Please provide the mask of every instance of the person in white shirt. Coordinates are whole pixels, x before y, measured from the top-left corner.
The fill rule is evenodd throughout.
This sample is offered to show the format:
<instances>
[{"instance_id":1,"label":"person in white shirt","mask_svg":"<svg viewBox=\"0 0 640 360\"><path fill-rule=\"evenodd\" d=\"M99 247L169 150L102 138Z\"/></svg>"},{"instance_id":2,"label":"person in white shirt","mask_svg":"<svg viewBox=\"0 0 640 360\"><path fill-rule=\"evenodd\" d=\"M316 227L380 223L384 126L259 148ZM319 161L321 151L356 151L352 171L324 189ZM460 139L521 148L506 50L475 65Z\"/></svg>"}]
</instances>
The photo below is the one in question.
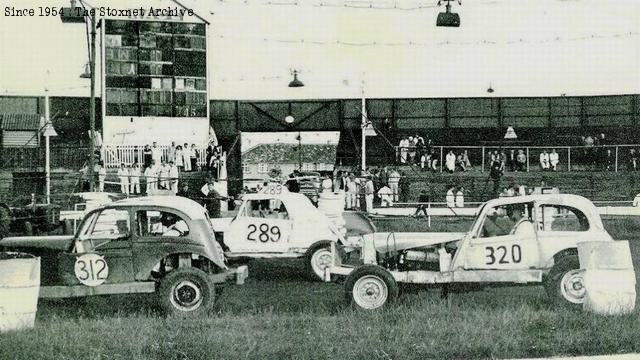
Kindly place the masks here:
<instances>
[{"instance_id":1,"label":"person in white shirt","mask_svg":"<svg viewBox=\"0 0 640 360\"><path fill-rule=\"evenodd\" d=\"M156 164L160 164L162 161L162 149L158 147L156 142L153 142L151 150L152 154L152 160L155 161Z\"/></svg>"},{"instance_id":2,"label":"person in white shirt","mask_svg":"<svg viewBox=\"0 0 640 360\"><path fill-rule=\"evenodd\" d=\"M456 159L456 157L454 153L451 150L447 153L445 163L445 165L448 172L453 173L455 169Z\"/></svg>"},{"instance_id":3,"label":"person in white shirt","mask_svg":"<svg viewBox=\"0 0 640 360\"><path fill-rule=\"evenodd\" d=\"M408 148L410 146L409 141L406 137L400 140L399 145L400 163L404 164L407 160Z\"/></svg>"},{"instance_id":4,"label":"person in white shirt","mask_svg":"<svg viewBox=\"0 0 640 360\"><path fill-rule=\"evenodd\" d=\"M130 188L130 193L133 194L139 194L140 192L140 181L141 171L138 163L134 162L132 166L129 170Z\"/></svg>"},{"instance_id":5,"label":"person in white shirt","mask_svg":"<svg viewBox=\"0 0 640 360\"><path fill-rule=\"evenodd\" d=\"M396 169L394 168L393 168L389 171L388 176L388 181L392 194L392 201L397 202L399 199L399 187L400 175Z\"/></svg>"},{"instance_id":6,"label":"person in white shirt","mask_svg":"<svg viewBox=\"0 0 640 360\"><path fill-rule=\"evenodd\" d=\"M158 170L159 174L159 187L166 190L170 189L170 178L169 180L170 174L169 176L170 169L169 165L165 162L162 162L162 164L159 168Z\"/></svg>"},{"instance_id":7,"label":"person in white shirt","mask_svg":"<svg viewBox=\"0 0 640 360\"><path fill-rule=\"evenodd\" d=\"M464 208L464 188L462 187L460 187L456 193L455 198L455 204L457 208Z\"/></svg>"},{"instance_id":8,"label":"person in white shirt","mask_svg":"<svg viewBox=\"0 0 640 360\"><path fill-rule=\"evenodd\" d=\"M542 170L548 170L550 166L549 163L549 155L545 149L540 155L539 159Z\"/></svg>"},{"instance_id":9,"label":"person in white shirt","mask_svg":"<svg viewBox=\"0 0 640 360\"><path fill-rule=\"evenodd\" d=\"M636 207L640 207L640 193L636 195L633 201L633 206Z\"/></svg>"},{"instance_id":10,"label":"person in white shirt","mask_svg":"<svg viewBox=\"0 0 640 360\"><path fill-rule=\"evenodd\" d=\"M325 175L325 177L322 182L321 184L322 190L322 192L331 192L333 187L333 183L329 175Z\"/></svg>"},{"instance_id":11,"label":"person in white shirt","mask_svg":"<svg viewBox=\"0 0 640 360\"><path fill-rule=\"evenodd\" d=\"M367 175L365 179L364 190L363 188L365 195L366 211L370 213L373 209L374 187L373 181L372 180L371 175Z\"/></svg>"},{"instance_id":12,"label":"person in white shirt","mask_svg":"<svg viewBox=\"0 0 640 360\"><path fill-rule=\"evenodd\" d=\"M454 186L450 186L446 194L446 201L447 207L452 208L453 208L456 206L455 199L455 188Z\"/></svg>"},{"instance_id":13,"label":"person in white shirt","mask_svg":"<svg viewBox=\"0 0 640 360\"><path fill-rule=\"evenodd\" d=\"M152 160L151 166L147 167L144 172L144 174L146 181L146 193L148 194L158 189L158 168L155 162L155 161Z\"/></svg>"},{"instance_id":14,"label":"person in white shirt","mask_svg":"<svg viewBox=\"0 0 640 360\"><path fill-rule=\"evenodd\" d=\"M191 165L191 153L189 148L188 143L184 143L182 150L183 161L184 169L185 172L188 172L192 170Z\"/></svg>"},{"instance_id":15,"label":"person in white shirt","mask_svg":"<svg viewBox=\"0 0 640 360\"><path fill-rule=\"evenodd\" d=\"M119 179L121 191L124 194L129 194L129 172L124 163L121 163L121 167L117 170L117 175Z\"/></svg>"},{"instance_id":16,"label":"person in white shirt","mask_svg":"<svg viewBox=\"0 0 640 360\"><path fill-rule=\"evenodd\" d=\"M178 190L179 173L179 169L178 168L172 160L169 164L169 168L170 188L174 194L177 194Z\"/></svg>"},{"instance_id":17,"label":"person in white shirt","mask_svg":"<svg viewBox=\"0 0 640 360\"><path fill-rule=\"evenodd\" d=\"M98 173L99 190L100 192L104 192L104 187L106 176L106 168L104 167L102 162L101 161L98 165L99 168Z\"/></svg>"},{"instance_id":18,"label":"person in white shirt","mask_svg":"<svg viewBox=\"0 0 640 360\"><path fill-rule=\"evenodd\" d=\"M358 204L358 198L357 200L358 192L359 180L355 178L355 176L353 173L349 173L348 181L346 184L346 209L353 209L357 208Z\"/></svg>"},{"instance_id":19,"label":"person in white shirt","mask_svg":"<svg viewBox=\"0 0 640 360\"><path fill-rule=\"evenodd\" d=\"M557 166L559 162L559 155L554 148L552 151L549 155L549 160L551 167L552 170L555 171L557 170Z\"/></svg>"},{"instance_id":20,"label":"person in white shirt","mask_svg":"<svg viewBox=\"0 0 640 360\"><path fill-rule=\"evenodd\" d=\"M389 207L393 206L392 196L392 192L390 188L385 184L379 189L377 194L381 201L381 207Z\"/></svg>"},{"instance_id":21,"label":"person in white shirt","mask_svg":"<svg viewBox=\"0 0 640 360\"><path fill-rule=\"evenodd\" d=\"M181 170L184 168L184 163L183 150L181 145L176 146L176 150L174 156L174 161L176 166Z\"/></svg>"},{"instance_id":22,"label":"person in white shirt","mask_svg":"<svg viewBox=\"0 0 640 360\"><path fill-rule=\"evenodd\" d=\"M408 141L408 147L409 145L408 153L408 157L407 159L409 163L413 165L415 161L416 151L416 147L415 147L417 143L416 139L412 136L409 136Z\"/></svg>"},{"instance_id":23,"label":"person in white shirt","mask_svg":"<svg viewBox=\"0 0 640 360\"><path fill-rule=\"evenodd\" d=\"M175 157L176 147L175 142L172 141L170 146L168 150L167 158L167 162L171 162L175 161Z\"/></svg>"}]
</instances>

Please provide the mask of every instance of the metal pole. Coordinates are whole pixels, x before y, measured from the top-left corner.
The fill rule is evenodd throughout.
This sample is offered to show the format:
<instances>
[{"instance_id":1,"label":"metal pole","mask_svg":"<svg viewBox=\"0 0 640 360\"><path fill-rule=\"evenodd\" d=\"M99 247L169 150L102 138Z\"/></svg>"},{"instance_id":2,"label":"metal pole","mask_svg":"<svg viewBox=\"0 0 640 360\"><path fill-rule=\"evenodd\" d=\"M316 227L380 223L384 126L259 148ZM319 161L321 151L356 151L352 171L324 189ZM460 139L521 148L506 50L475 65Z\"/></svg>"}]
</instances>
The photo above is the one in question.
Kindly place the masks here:
<instances>
[{"instance_id":1,"label":"metal pole","mask_svg":"<svg viewBox=\"0 0 640 360\"><path fill-rule=\"evenodd\" d=\"M481 172L484 172L485 162L485 148L486 147L482 146L482 159Z\"/></svg>"},{"instance_id":2,"label":"metal pole","mask_svg":"<svg viewBox=\"0 0 640 360\"><path fill-rule=\"evenodd\" d=\"M619 147L617 145L615 148L615 172L618 172L618 151Z\"/></svg>"},{"instance_id":3,"label":"metal pole","mask_svg":"<svg viewBox=\"0 0 640 360\"><path fill-rule=\"evenodd\" d=\"M440 146L440 172L444 171L443 170L443 146Z\"/></svg>"},{"instance_id":4,"label":"metal pole","mask_svg":"<svg viewBox=\"0 0 640 360\"><path fill-rule=\"evenodd\" d=\"M568 147L568 170L570 173L571 169L571 147Z\"/></svg>"},{"instance_id":5,"label":"metal pole","mask_svg":"<svg viewBox=\"0 0 640 360\"><path fill-rule=\"evenodd\" d=\"M299 171L302 171L302 159L301 150L302 152L301 145L301 133L299 130L298 137L298 143L299 141L298 148L298 153L299 167Z\"/></svg>"},{"instance_id":6,"label":"metal pole","mask_svg":"<svg viewBox=\"0 0 640 360\"><path fill-rule=\"evenodd\" d=\"M90 130L91 134L90 139L90 146L89 165L88 174L90 181L90 191L93 192L95 187L94 178L94 164L95 142L95 82L96 78L95 65L96 43L96 17L95 12L91 12L91 30L90 69L91 73L90 96Z\"/></svg>"},{"instance_id":7,"label":"metal pole","mask_svg":"<svg viewBox=\"0 0 640 360\"><path fill-rule=\"evenodd\" d=\"M363 91L363 96L361 100L361 108L362 106L361 112L362 116L361 123L361 169L362 171L366 170L366 133L365 131L367 126L366 105L366 101L364 97L364 90ZM364 84L362 88L364 89Z\"/></svg>"},{"instance_id":8,"label":"metal pole","mask_svg":"<svg viewBox=\"0 0 640 360\"><path fill-rule=\"evenodd\" d=\"M45 137L45 179L46 183L45 187L46 203L50 205L50 138L47 133ZM49 100L48 89L45 89L45 130L49 126L50 118Z\"/></svg>"},{"instance_id":9,"label":"metal pole","mask_svg":"<svg viewBox=\"0 0 640 360\"><path fill-rule=\"evenodd\" d=\"M530 163L529 159L530 153L529 154L529 149L527 146L526 150L527 156L527 172L529 172L530 168L529 170Z\"/></svg>"}]
</instances>

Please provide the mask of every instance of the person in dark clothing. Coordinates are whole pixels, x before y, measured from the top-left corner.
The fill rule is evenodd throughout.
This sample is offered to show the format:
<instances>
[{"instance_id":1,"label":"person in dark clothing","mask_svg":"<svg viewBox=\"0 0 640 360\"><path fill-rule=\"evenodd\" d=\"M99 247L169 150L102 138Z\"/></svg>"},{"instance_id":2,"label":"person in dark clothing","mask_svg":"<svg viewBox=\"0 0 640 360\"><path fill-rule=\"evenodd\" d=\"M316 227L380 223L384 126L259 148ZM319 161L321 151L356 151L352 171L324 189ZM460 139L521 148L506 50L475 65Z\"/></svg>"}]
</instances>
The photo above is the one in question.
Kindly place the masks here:
<instances>
[{"instance_id":1,"label":"person in dark clothing","mask_svg":"<svg viewBox=\"0 0 640 360\"><path fill-rule=\"evenodd\" d=\"M500 179L502 178L504 171L504 166L502 162L498 158L492 162L490 169L489 180L493 182L493 192L492 197L497 197L499 192L500 183Z\"/></svg>"},{"instance_id":2,"label":"person in dark clothing","mask_svg":"<svg viewBox=\"0 0 640 360\"><path fill-rule=\"evenodd\" d=\"M218 193L214 186L215 182L211 179L208 183L208 192L205 196L204 201L204 205L208 212L211 218L220 218L221 202L223 200L227 202L228 198L223 196Z\"/></svg>"},{"instance_id":3,"label":"person in dark clothing","mask_svg":"<svg viewBox=\"0 0 640 360\"><path fill-rule=\"evenodd\" d=\"M414 217L417 217L422 213L426 219L428 216L428 207L427 203L431 202L430 201L429 195L428 195L426 190L422 190L419 196L419 200L418 200L420 204L418 205L414 214Z\"/></svg>"},{"instance_id":4,"label":"person in dark clothing","mask_svg":"<svg viewBox=\"0 0 640 360\"><path fill-rule=\"evenodd\" d=\"M152 160L152 151L149 145L148 144L144 146L143 153L143 161L144 167L145 169L151 166Z\"/></svg>"},{"instance_id":5,"label":"person in dark clothing","mask_svg":"<svg viewBox=\"0 0 640 360\"><path fill-rule=\"evenodd\" d=\"M286 181L285 185L289 191L290 192L299 193L300 191L300 185L296 175L298 175L297 170L293 170L295 171L289 175L289 179Z\"/></svg>"},{"instance_id":6,"label":"person in dark clothing","mask_svg":"<svg viewBox=\"0 0 640 360\"><path fill-rule=\"evenodd\" d=\"M400 202L408 202L409 195L410 189L410 181L404 172L400 172L401 178L400 176L399 186L400 198Z\"/></svg>"}]
</instances>

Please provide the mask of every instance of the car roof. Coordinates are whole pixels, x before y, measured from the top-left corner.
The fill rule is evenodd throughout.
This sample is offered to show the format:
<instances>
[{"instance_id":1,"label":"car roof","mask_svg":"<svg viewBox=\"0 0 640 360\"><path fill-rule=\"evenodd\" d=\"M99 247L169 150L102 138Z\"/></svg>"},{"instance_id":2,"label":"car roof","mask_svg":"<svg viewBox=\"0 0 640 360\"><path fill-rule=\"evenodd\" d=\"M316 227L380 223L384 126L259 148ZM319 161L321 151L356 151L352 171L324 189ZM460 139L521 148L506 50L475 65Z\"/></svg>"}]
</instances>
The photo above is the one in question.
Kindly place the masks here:
<instances>
[{"instance_id":1,"label":"car roof","mask_svg":"<svg viewBox=\"0 0 640 360\"><path fill-rule=\"evenodd\" d=\"M205 219L205 209L198 203L190 199L179 196L144 196L142 197L130 198L117 201L101 207L102 208L116 206L155 206L178 210L182 212L192 219Z\"/></svg>"},{"instance_id":2,"label":"car roof","mask_svg":"<svg viewBox=\"0 0 640 360\"><path fill-rule=\"evenodd\" d=\"M531 195L506 197L489 200L486 205L495 206L506 205L510 204L528 202L537 202L555 205L561 205L572 206L578 208L582 208L586 207L590 208L595 207L591 201L581 196L572 194L535 194Z\"/></svg>"}]
</instances>

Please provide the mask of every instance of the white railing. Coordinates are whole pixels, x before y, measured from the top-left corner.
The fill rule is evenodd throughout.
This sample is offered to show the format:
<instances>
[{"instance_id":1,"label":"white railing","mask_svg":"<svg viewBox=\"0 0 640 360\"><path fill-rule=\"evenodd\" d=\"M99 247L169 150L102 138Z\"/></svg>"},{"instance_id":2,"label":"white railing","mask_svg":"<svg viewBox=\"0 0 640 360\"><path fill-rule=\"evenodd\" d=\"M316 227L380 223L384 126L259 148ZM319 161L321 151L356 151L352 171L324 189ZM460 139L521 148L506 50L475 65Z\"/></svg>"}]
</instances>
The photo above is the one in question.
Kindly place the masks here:
<instances>
[{"instance_id":1,"label":"white railing","mask_svg":"<svg viewBox=\"0 0 640 360\"><path fill-rule=\"evenodd\" d=\"M144 161L144 146L124 145L118 145L116 146L102 146L101 151L101 158L104 163L104 166L108 168L119 167L122 162L127 166L129 166L136 162L143 165ZM196 149L198 154L197 161L198 166L202 166L206 165L206 148L198 147ZM162 159L166 161L169 157L169 150L170 146L158 146L162 151ZM226 158L225 154L222 156Z\"/></svg>"}]
</instances>

